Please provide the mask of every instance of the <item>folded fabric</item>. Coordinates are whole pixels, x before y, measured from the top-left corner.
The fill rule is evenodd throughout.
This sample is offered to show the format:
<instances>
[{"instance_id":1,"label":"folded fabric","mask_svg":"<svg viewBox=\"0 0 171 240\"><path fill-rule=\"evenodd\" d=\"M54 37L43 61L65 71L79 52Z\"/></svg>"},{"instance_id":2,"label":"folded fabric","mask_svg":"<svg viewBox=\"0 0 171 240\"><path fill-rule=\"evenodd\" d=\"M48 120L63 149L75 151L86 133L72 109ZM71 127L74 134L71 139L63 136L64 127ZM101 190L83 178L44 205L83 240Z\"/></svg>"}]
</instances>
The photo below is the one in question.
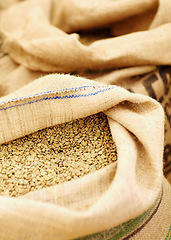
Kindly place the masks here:
<instances>
[{"instance_id":1,"label":"folded fabric","mask_svg":"<svg viewBox=\"0 0 171 240\"><path fill-rule=\"evenodd\" d=\"M1 52L6 55L0 59L0 83L1 89L0 96L4 96L14 91L36 79L51 72L55 72L68 73L82 76L106 84L115 84L137 93L148 95L161 103L165 111L165 126L164 169L166 177L171 180L171 122L170 112L171 108L170 97L171 92L170 71L171 67L166 66L158 68L158 65L170 65L171 61L170 48L171 30L171 19L170 14L171 4L169 0L151 1L144 0L140 2L129 0L121 1L83 0L79 1L73 0L55 0L51 1L39 0L30 0L17 3L10 1L14 5L2 13L0 24L0 34L2 41Z\"/></svg>"},{"instance_id":2,"label":"folded fabric","mask_svg":"<svg viewBox=\"0 0 171 240\"><path fill-rule=\"evenodd\" d=\"M118 157L117 164L112 164L105 168L88 175L77 180L53 186L39 191L31 192L27 195L18 198L4 197L0 197L1 208L0 213L0 238L18 240L19 236L22 239L73 239L99 232L115 227L139 216L152 207L152 213L161 199L162 189L162 161L163 149L164 119L162 107L154 100L146 96L130 93L122 88L116 86L97 84L96 82L68 75L59 75L55 74L46 76L37 80L13 93L0 99L0 120L1 126L0 133L0 144L6 142L46 127L91 115L100 112L104 112L108 117L109 124L113 138L116 144ZM168 216L165 222L162 221L164 234L167 235L171 218L171 214L168 210ZM139 228L143 221L134 226ZM167 206L169 210L169 201Z\"/></svg>"},{"instance_id":3,"label":"folded fabric","mask_svg":"<svg viewBox=\"0 0 171 240\"><path fill-rule=\"evenodd\" d=\"M102 169L75 180L29 193L17 198L0 196L0 240L30 240L105 239L111 240L142 239L169 239L171 232L171 189L163 175L163 148L165 163L165 174L170 174L171 140L170 102L171 86L171 53L170 49L171 31L171 2L167 0L144 0L140 2L133 0L114 1L110 0L29 0L14 4L10 1L11 7L0 12L0 36L1 40L0 77L0 144L5 143L47 127L92 115L101 112L106 113L113 138L116 144L118 157L116 162ZM165 126L165 142L164 139L164 122Z\"/></svg>"}]
</instances>

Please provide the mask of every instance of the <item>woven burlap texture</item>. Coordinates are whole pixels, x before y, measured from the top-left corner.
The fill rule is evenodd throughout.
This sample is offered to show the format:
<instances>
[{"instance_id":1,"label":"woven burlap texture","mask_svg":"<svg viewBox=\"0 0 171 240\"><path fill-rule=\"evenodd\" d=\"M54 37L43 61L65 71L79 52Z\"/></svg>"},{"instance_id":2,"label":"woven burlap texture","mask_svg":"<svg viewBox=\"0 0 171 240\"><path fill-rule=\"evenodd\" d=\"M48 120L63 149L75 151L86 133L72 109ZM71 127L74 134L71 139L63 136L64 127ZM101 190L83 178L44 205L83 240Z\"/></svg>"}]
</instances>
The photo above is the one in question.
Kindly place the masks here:
<instances>
[{"instance_id":1,"label":"woven burlap texture","mask_svg":"<svg viewBox=\"0 0 171 240\"><path fill-rule=\"evenodd\" d=\"M2 40L1 51L5 56L0 59L0 95L5 97L0 98L0 143L6 142L46 127L91 115L102 111L107 114L112 134L117 146L118 156L118 161L114 164L77 180L31 193L19 198L0 197L0 240L42 240L73 239L112 228L138 216L143 213L153 205L158 196L162 186L162 172L164 119L162 107L155 101L145 96L130 93L119 87L102 84L82 78L56 74L37 79L41 76L51 72L69 73L75 71L82 73L88 69L99 70L122 67L126 69L115 72L114 78L127 77L148 73L156 69L156 65L169 65L171 61L170 41L171 37L171 19L170 14L171 4L169 0L144 0L140 2L134 0L114 1L80 0L28 0L15 5L0 13L0 35ZM86 45L81 42L77 31L97 28L109 26L111 35L110 39L100 39ZM167 224L163 220L160 224ZM108 78L106 84L110 83Z\"/></svg>"},{"instance_id":2,"label":"woven burlap texture","mask_svg":"<svg viewBox=\"0 0 171 240\"><path fill-rule=\"evenodd\" d=\"M148 97L141 95L130 93L122 88L108 85L98 85L96 82L77 77L73 77L68 75L59 75L55 74L44 77L37 80L16 92L1 99L0 108L1 113L0 118L1 127L0 132L0 143L8 141L46 127L68 121L76 118L80 118L103 111L107 114L112 134L117 146L118 158L117 164L113 164L99 171L76 180L31 193L25 198L20 198L0 197L1 210L0 211L0 239L8 240L29 239L36 240L55 239L72 239L89 234L111 228L139 215L153 205L161 189L162 181L162 165L164 121L162 107L155 101Z\"/></svg>"},{"instance_id":3,"label":"woven burlap texture","mask_svg":"<svg viewBox=\"0 0 171 240\"><path fill-rule=\"evenodd\" d=\"M135 232L131 238L130 236L130 240L149 240L149 239L153 240L158 239L169 240L169 236L167 239L167 235L170 233L171 225L170 226L171 220L171 213L170 209L171 203L171 190L170 186L166 180L164 180L163 183L163 194L161 202L157 210L153 215L149 221L145 224L144 225L140 230ZM163 222L165 224L160 224Z\"/></svg>"},{"instance_id":4,"label":"woven burlap texture","mask_svg":"<svg viewBox=\"0 0 171 240\"><path fill-rule=\"evenodd\" d=\"M32 0L22 2L10 8L2 15L0 28L3 39L2 49L4 53L8 53L14 61L32 70L38 71L49 72L57 71L60 72L69 72L77 70L81 71L89 68L94 69L100 69L118 67L123 67L145 65L165 65L170 64L171 55L170 51L171 27L169 9L171 8L169 0L162 0L158 2L157 0L149 1L144 0L140 2L134 1L92 1L65 1L56 1ZM155 13L147 29L143 31L139 31L109 39L95 41L87 47L79 41L79 35L73 32L79 30L90 29L94 27L101 27L108 24L113 24L119 20L128 19L129 17L144 13L151 10ZM72 32L68 35L66 32Z\"/></svg>"}]
</instances>

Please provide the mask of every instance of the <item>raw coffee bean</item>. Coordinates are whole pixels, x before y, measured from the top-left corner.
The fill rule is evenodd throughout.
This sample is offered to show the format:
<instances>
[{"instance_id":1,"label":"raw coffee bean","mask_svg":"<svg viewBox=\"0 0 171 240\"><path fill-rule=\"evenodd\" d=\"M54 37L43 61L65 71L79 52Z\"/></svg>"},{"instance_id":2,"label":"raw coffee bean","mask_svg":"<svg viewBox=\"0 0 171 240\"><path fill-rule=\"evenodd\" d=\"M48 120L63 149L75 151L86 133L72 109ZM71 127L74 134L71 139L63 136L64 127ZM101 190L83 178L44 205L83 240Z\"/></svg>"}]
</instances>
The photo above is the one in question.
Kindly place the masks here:
<instances>
[{"instance_id":1,"label":"raw coffee bean","mask_svg":"<svg viewBox=\"0 0 171 240\"><path fill-rule=\"evenodd\" d=\"M106 115L104 113L101 113L81 119L79 119L66 123L47 128L26 136L4 144L0 145L0 195L4 195L16 197L38 189L73 180L102 168L112 163L117 160L117 156L116 147L111 135Z\"/></svg>"}]
</instances>

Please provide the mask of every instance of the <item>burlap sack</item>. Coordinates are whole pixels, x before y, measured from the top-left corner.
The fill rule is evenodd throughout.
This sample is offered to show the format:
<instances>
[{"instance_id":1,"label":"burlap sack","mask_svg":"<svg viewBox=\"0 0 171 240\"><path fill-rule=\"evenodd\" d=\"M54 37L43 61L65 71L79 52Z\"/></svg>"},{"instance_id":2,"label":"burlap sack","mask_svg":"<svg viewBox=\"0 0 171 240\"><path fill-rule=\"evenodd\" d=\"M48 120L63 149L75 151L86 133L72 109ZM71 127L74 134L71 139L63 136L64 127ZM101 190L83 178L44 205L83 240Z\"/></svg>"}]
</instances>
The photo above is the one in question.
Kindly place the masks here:
<instances>
[{"instance_id":1,"label":"burlap sack","mask_svg":"<svg viewBox=\"0 0 171 240\"><path fill-rule=\"evenodd\" d=\"M91 115L102 111L107 115L112 135L116 143L118 155L117 162L102 169L77 180L57 185L16 198L6 197L0 197L0 239L7 240L16 240L75 239L87 236L91 239L129 239L147 239L146 232L150 239L165 239L168 234L171 221L170 203L170 187L163 178L162 167L162 161L164 136L164 116L162 108L157 102L151 98L129 92L117 86L98 84L96 82L73 76L53 74L36 80L15 92L0 99L0 144L6 142L46 127ZM155 224L161 225L154 235Z\"/></svg>"},{"instance_id":2,"label":"burlap sack","mask_svg":"<svg viewBox=\"0 0 171 240\"><path fill-rule=\"evenodd\" d=\"M144 12L152 7L156 7L158 1L148 1L144 0L140 3L136 1L86 1L88 0L80 1L73 0L67 1L56 1L33 0L29 1L25 1L16 5L5 12L2 17L0 26L3 39L3 43L2 50L10 55L14 61L32 70L48 72L58 71L59 72L71 72L77 70L82 71L88 69L99 69L134 66L145 65L165 65L170 64L171 54L169 50L170 46L171 33L170 29L171 23L166 23L146 31L137 32L114 38L96 41L88 46L83 45L79 40L79 35L75 33L68 34L60 29L68 31L82 30L85 24L89 25L89 28L107 25L120 19L124 18ZM78 27L72 27L73 23ZM53 22L58 28L52 25ZM52 16L52 23L50 21ZM119 18L116 17L118 14Z\"/></svg>"},{"instance_id":3,"label":"burlap sack","mask_svg":"<svg viewBox=\"0 0 171 240\"><path fill-rule=\"evenodd\" d=\"M132 92L139 93L150 96L160 102L165 112L165 136L164 159L164 173L171 184L171 66L164 66L162 67L155 68L149 67L138 67L116 70L106 74L101 74L101 76L97 76L93 75L92 78L101 83L118 85L123 87ZM145 71L151 71L148 73Z\"/></svg>"},{"instance_id":4,"label":"burlap sack","mask_svg":"<svg viewBox=\"0 0 171 240\"><path fill-rule=\"evenodd\" d=\"M19 65L13 62L9 56L4 56L0 58L0 95L1 97L9 94L17 90L22 87L31 82L39 77L43 76L44 74L40 72L33 72L21 65Z\"/></svg>"},{"instance_id":5,"label":"burlap sack","mask_svg":"<svg viewBox=\"0 0 171 240\"><path fill-rule=\"evenodd\" d=\"M171 63L170 48L170 32L171 24L170 13L171 5L169 0L137 1L86 1L67 0L57 1L33 0L23 2L15 5L3 13L0 26L2 42L2 46L1 51L9 55L0 59L0 95L4 96L16 90L48 72L67 72L80 75L107 84L115 84L135 92L147 95L159 101L162 105L166 113L165 144L164 153L165 165L164 172L171 183L171 128L170 111L171 107L170 98L171 93L170 80L170 67L158 68L154 65L159 64L163 65ZM98 28L104 28L96 32L83 33L83 30L88 30ZM82 31L82 32L67 35L66 31L71 33L75 31ZM115 69L118 67L124 67L121 69Z\"/></svg>"},{"instance_id":6,"label":"burlap sack","mask_svg":"<svg viewBox=\"0 0 171 240\"><path fill-rule=\"evenodd\" d=\"M3 9L4 9L11 6L16 3L20 1L23 1L21 0L7 0L3 1L0 1L0 10Z\"/></svg>"},{"instance_id":7,"label":"burlap sack","mask_svg":"<svg viewBox=\"0 0 171 240\"><path fill-rule=\"evenodd\" d=\"M124 87L131 91L151 96L162 103L166 113L165 170L169 172L171 159L170 148L170 68L157 69L155 65L169 65L171 61L170 41L171 37L170 31L171 25L170 13L171 5L169 0L137 1L128 0L122 1L53 0L49 1L41 0L29 0L15 5L4 12L1 17L0 32L2 42L1 51L5 56L0 59L0 70L1 102L0 116L1 126L0 144L49 126L103 111L107 114L113 137L117 145L118 155L118 163L112 165L78 180L31 193L21 198L14 198L0 197L1 204L0 225L0 239L4 240L72 239L84 237L90 239L169 239L171 234L169 229L171 221L170 202L170 191L166 181L162 179L163 127L163 113L159 104L150 98L130 93L118 87L97 84L97 82L108 84L116 84ZM48 76L36 81L21 89L25 85L48 72L63 72L81 75L97 80L95 82L79 78L60 75ZM106 28L93 34L81 32L101 27Z\"/></svg>"}]
</instances>

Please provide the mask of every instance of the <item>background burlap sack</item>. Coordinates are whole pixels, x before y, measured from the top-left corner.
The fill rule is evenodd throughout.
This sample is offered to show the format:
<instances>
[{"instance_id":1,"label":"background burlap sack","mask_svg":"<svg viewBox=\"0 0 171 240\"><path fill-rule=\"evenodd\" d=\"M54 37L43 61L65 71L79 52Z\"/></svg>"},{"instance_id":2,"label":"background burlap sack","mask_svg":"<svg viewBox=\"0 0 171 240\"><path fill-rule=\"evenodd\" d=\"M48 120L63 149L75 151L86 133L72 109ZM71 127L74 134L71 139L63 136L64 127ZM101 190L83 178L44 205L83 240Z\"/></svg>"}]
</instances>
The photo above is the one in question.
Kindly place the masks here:
<instances>
[{"instance_id":1,"label":"background burlap sack","mask_svg":"<svg viewBox=\"0 0 171 240\"><path fill-rule=\"evenodd\" d=\"M161 106L153 99L142 95L134 94L116 86L97 84L96 82L72 76L54 74L39 79L11 94L0 99L0 144L46 127L91 115L103 111L107 115L112 135L116 143L118 155L118 162L77 180L57 185L38 191L32 192L20 198L0 197L1 208L0 213L0 239L7 240L30 239L35 240L52 239L74 239L106 230L126 223L132 219L133 221L128 231L120 232L122 238L132 234L135 230L138 235L141 227L145 232L147 225L149 237L153 234L150 229L156 211L164 205L162 212L167 214L162 215L160 223L162 227L162 234L163 240L168 233L171 218L169 196L169 189L162 176L162 161L164 136L164 114ZM119 233L114 231L114 236ZM137 216L140 218L137 223ZM144 223L149 221L149 225Z\"/></svg>"},{"instance_id":2,"label":"background burlap sack","mask_svg":"<svg viewBox=\"0 0 171 240\"><path fill-rule=\"evenodd\" d=\"M171 55L169 50L171 36L170 23L160 25L147 31L136 32L114 38L96 41L88 46L83 45L79 40L79 35L75 33L68 34L62 30L61 22L65 23L65 29L74 21L77 26L77 30L84 30L79 20L80 19L92 28L92 22L96 23L100 18L100 23L107 24L107 20L110 20L110 15L115 16L120 8L119 18L126 17L125 12L135 15L148 9L152 6L156 6L157 1L141 1L141 4L136 1L99 1L95 0L91 1L57 1L33 0L31 1L25 1L16 5L5 12L2 17L1 22L1 34L4 40L2 47L3 52L7 53L13 58L15 62L22 64L32 70L50 71L69 72L77 70L82 71L89 68L94 69L100 69L118 67L123 67L145 65L163 65L170 64ZM52 15L58 20L60 28L55 27L50 21ZM104 18L101 16L103 10ZM118 19L113 19L113 21L118 21ZM123 4L126 7L122 8Z\"/></svg>"}]
</instances>

